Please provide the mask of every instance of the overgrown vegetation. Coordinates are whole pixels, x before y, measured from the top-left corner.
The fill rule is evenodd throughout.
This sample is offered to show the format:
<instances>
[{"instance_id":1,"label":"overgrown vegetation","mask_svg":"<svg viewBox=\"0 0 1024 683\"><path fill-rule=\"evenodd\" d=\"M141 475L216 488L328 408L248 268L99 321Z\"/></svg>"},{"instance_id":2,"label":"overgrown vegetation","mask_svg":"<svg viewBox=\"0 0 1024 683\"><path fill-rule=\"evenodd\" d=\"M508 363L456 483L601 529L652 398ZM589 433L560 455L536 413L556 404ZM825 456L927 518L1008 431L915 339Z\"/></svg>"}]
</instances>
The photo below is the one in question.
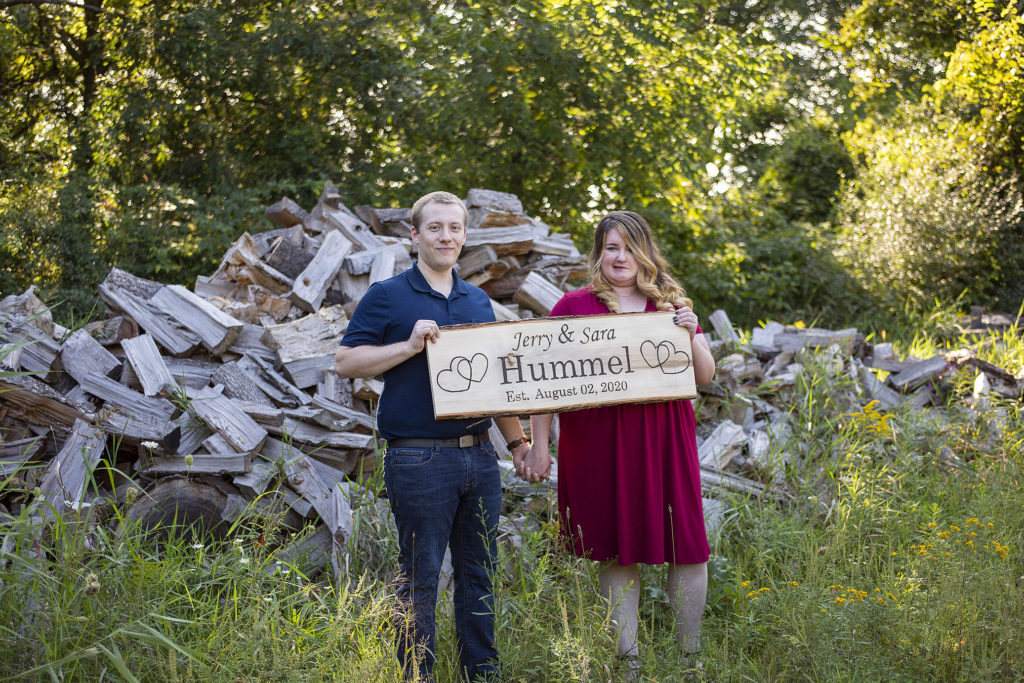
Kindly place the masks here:
<instances>
[{"instance_id":1,"label":"overgrown vegetation","mask_svg":"<svg viewBox=\"0 0 1024 683\"><path fill-rule=\"evenodd\" d=\"M784 401L794 433L783 502L731 497L721 531L715 536L701 658L708 675L716 680L1016 680L1024 665L1019 643L1024 637L1024 532L1018 520L1024 501L1021 407L1016 401L969 405L973 376L961 370L944 387L945 406L921 411L884 412L854 396L849 370L812 358ZM391 578L397 550L385 503L373 495L381 483L371 478L354 499L356 535L346 578L337 584L274 565L274 552L283 538L279 519L245 516L221 544L179 530L160 546L125 521L127 501L41 526L32 523L26 509L0 526L0 675L18 680L263 681L392 681L400 679L392 645ZM530 521L516 545L502 538L496 601L499 647L509 680L620 680L606 608L596 594L596 566L565 554L557 542L552 500L541 498L531 504ZM643 568L641 673L653 680L679 680L684 664L676 649L662 567ZM981 356L1015 373L1024 372L1024 343L1015 329L976 345ZM941 328L941 314L889 335L900 352L926 356L948 344L919 330ZM453 628L442 598L438 681L454 681ZM13 478L1 483L8 495L21 485ZM33 501L33 491L20 492L22 504ZM96 486L109 486L101 469Z\"/></svg>"}]
</instances>

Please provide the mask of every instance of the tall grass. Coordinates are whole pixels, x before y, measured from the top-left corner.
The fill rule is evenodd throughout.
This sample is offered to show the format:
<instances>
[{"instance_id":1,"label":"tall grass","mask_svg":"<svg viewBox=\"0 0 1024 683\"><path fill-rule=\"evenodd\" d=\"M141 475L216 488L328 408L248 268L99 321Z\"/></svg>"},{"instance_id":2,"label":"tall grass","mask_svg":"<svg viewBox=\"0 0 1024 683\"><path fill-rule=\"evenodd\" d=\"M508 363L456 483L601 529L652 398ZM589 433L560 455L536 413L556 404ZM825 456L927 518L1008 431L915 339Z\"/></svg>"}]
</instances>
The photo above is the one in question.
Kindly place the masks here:
<instances>
[{"instance_id":1,"label":"tall grass","mask_svg":"<svg viewBox=\"0 0 1024 683\"><path fill-rule=\"evenodd\" d=\"M848 370L811 358L794 389L778 397L793 424L792 460L786 471L786 502L732 496L722 532L715 537L701 657L707 676L716 680L1019 680L1024 667L1024 536L1020 404L995 400L982 412L965 407L973 377L964 370L951 380L944 409L881 413L858 398ZM391 599L396 546L386 503L378 499L379 478L369 478L354 497L356 534L344 580L309 579L294 569L273 570L281 533L274 518L244 517L226 542L215 543L175 528L162 545L128 522L118 504L39 527L25 512L0 525L0 678L26 680L219 681L396 681L401 677L394 656ZM597 566L567 554L558 543L551 495L538 491L520 533L502 536L496 590L497 636L508 681L610 681L623 679L605 605L597 596ZM685 663L675 643L663 567L644 567L641 576L641 675L648 680L681 681ZM456 681L453 625L444 600L440 601L437 680ZM1015 330L978 347L987 359L1019 373L1024 347ZM926 351L942 348L940 341L893 335ZM523 513L508 501L506 516Z\"/></svg>"}]
</instances>

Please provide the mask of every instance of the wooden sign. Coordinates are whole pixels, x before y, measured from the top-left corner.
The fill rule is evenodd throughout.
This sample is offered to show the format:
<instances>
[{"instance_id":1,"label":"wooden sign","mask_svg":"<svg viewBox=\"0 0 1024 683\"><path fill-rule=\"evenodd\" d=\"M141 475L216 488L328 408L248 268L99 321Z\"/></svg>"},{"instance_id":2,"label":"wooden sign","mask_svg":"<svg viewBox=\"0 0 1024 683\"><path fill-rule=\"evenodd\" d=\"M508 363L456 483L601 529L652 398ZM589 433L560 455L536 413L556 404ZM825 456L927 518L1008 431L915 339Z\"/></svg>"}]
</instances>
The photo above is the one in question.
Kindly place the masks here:
<instances>
[{"instance_id":1,"label":"wooden sign","mask_svg":"<svg viewBox=\"0 0 1024 683\"><path fill-rule=\"evenodd\" d=\"M439 341L426 345L435 417L439 419L556 412L610 404L651 402L696 397L689 332L674 324L672 311L536 319L449 327L443 328Z\"/></svg>"}]
</instances>

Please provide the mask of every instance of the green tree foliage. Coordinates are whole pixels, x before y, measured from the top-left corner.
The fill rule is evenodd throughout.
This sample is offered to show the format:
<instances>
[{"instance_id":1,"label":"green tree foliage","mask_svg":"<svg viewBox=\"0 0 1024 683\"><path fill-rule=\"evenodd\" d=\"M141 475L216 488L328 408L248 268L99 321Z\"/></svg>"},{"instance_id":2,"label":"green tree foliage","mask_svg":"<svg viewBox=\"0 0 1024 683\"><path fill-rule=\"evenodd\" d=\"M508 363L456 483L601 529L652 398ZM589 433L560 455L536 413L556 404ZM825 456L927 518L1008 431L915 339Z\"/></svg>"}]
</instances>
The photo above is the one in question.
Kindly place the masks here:
<instances>
[{"instance_id":1,"label":"green tree foliage","mask_svg":"<svg viewBox=\"0 0 1024 683\"><path fill-rule=\"evenodd\" d=\"M1024 200L1013 182L995 180L985 172L980 154L969 152L931 118L919 118L909 114L898 122L853 139L863 158L856 179L848 185L841 200L842 255L850 268L880 301L896 306L905 301L928 307L934 299L953 300L966 291L971 301L990 303L984 297L998 296L1007 275L1020 275L1006 272L1012 261L1006 257L1013 254Z\"/></svg>"},{"instance_id":2,"label":"green tree foliage","mask_svg":"<svg viewBox=\"0 0 1024 683\"><path fill-rule=\"evenodd\" d=\"M1024 168L1024 69L1024 18L1020 16L1021 3L1010 3L1001 8L993 2L978 2L986 11L979 22L980 30L971 41L960 42L950 56L945 75L935 86L935 101L962 121L959 132L966 145L979 150L993 175L1014 174L1019 176Z\"/></svg>"},{"instance_id":3,"label":"green tree foliage","mask_svg":"<svg viewBox=\"0 0 1024 683\"><path fill-rule=\"evenodd\" d=\"M19 58L4 61L0 78L15 115L3 121L3 159L35 158L36 164L20 164L5 187L4 220L4 289L38 283L62 288L80 309L107 267L126 264L141 275L183 282L207 268L240 231L261 229L257 206L286 193L309 205L327 178L339 183L352 203L407 203L424 189L442 186L461 191L480 185L514 192L554 225L586 232L586 216L613 207L642 208L667 196L674 210L685 205L719 144L717 139L739 100L753 97L766 80L771 51L748 44L701 9L668 3L530 2L506 6L492 3L370 2L318 5L250 1L145 3L117 0L86 6L44 1L2 5L0 38ZM25 210L34 216L29 226L20 219Z\"/></svg>"},{"instance_id":4,"label":"green tree foliage","mask_svg":"<svg viewBox=\"0 0 1024 683\"><path fill-rule=\"evenodd\" d=\"M285 195L311 206L326 180L338 183L350 204L407 205L423 191L442 187L459 192L481 186L517 193L532 213L586 242L595 217L608 209L631 208L645 214L701 308L723 305L743 323L773 315L853 315L879 286L866 266L844 271L833 252L852 254L868 245L865 197L885 198L892 183L916 183L918 196L952 197L954 178L968 178L976 233L1016 238L1022 231L1007 184L1023 177L1024 93L1020 6L985 0L783 0L779 2L534 0L518 3L356 0L342 3L98 0L0 0L0 292L32 285L67 301L66 317L86 316L96 304L95 285L114 264L162 281L187 283L212 267L240 232L265 230L260 207ZM975 273L986 252L994 261L972 290L1011 302L1024 261L1014 250L986 251L979 243L963 250L965 272ZM939 145L942 160L914 169L891 158L913 158L912 140ZM914 236L920 216L890 204L885 229ZM932 287L909 271L896 279L929 294L955 290L953 276Z\"/></svg>"}]
</instances>

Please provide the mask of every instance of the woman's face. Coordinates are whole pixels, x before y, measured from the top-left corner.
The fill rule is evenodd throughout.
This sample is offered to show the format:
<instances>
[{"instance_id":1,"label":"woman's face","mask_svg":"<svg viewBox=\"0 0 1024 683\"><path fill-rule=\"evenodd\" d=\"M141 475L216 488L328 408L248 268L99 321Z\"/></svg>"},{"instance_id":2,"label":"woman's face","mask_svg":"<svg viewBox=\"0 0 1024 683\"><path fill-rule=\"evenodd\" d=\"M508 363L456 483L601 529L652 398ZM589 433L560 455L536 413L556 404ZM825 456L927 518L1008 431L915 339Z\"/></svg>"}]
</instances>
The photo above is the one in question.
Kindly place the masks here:
<instances>
[{"instance_id":1,"label":"woman's face","mask_svg":"<svg viewBox=\"0 0 1024 683\"><path fill-rule=\"evenodd\" d=\"M604 243L601 260L601 271L605 278L611 285L621 287L629 287L635 285L639 267L636 259L626 244L617 228L612 228L605 235Z\"/></svg>"}]
</instances>

